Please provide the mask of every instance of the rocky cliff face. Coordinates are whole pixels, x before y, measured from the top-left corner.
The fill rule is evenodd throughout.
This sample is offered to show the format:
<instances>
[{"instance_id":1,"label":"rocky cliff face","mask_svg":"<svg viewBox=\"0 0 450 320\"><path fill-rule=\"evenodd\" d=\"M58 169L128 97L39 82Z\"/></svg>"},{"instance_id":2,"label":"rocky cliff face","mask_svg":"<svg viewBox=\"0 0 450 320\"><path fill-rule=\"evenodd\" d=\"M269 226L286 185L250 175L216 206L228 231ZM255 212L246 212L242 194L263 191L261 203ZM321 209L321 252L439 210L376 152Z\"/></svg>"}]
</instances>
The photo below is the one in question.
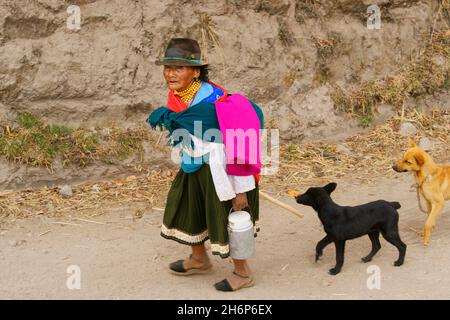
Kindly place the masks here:
<instances>
[{"instance_id":1,"label":"rocky cliff face","mask_svg":"<svg viewBox=\"0 0 450 320\"><path fill-rule=\"evenodd\" d=\"M275 126L280 127L282 139L313 139L334 138L343 132L342 120L348 133L357 123L335 114L330 96L330 83L348 86L370 79L375 79L396 71L400 65L420 49L422 36L430 33L439 4L436 0L337 0L329 1L207 0L180 1L170 0L75 0L68 1L48 0L0 0L0 117L13 119L18 112L30 111L49 120L76 126L88 126L105 121L116 120L123 126L131 126L142 122L152 109L165 103L166 91L161 68L153 64L154 60L162 55L165 46L170 37L183 36L195 38L201 43L205 59L212 64L212 80L235 92L242 92L261 105ZM381 8L381 30L367 29L367 7L374 4ZM68 30L67 19L72 15L66 11L70 5L79 5L81 16L81 30Z\"/></svg>"}]
</instances>

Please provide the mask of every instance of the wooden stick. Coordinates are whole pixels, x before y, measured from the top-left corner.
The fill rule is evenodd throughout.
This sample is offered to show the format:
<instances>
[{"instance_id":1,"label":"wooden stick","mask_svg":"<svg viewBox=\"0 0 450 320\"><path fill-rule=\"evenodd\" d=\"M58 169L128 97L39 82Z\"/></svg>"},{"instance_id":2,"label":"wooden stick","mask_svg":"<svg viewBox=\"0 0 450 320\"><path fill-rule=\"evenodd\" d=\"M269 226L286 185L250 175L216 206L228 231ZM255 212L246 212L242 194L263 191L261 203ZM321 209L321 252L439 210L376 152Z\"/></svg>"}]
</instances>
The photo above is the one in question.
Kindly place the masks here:
<instances>
[{"instance_id":1,"label":"wooden stick","mask_svg":"<svg viewBox=\"0 0 450 320\"><path fill-rule=\"evenodd\" d=\"M108 224L106 223L96 221L90 220L79 218L73 218L73 220L83 221L85 222L97 224L106 225Z\"/></svg>"},{"instance_id":2,"label":"wooden stick","mask_svg":"<svg viewBox=\"0 0 450 320\"><path fill-rule=\"evenodd\" d=\"M421 233L417 230L411 227L408 228L418 234L419 234Z\"/></svg>"},{"instance_id":3,"label":"wooden stick","mask_svg":"<svg viewBox=\"0 0 450 320\"><path fill-rule=\"evenodd\" d=\"M281 207L285 209L286 209L300 218L303 218L304 216L304 215L294 208L272 197L265 193L266 192L259 191L259 194L264 197L264 198Z\"/></svg>"},{"instance_id":4,"label":"wooden stick","mask_svg":"<svg viewBox=\"0 0 450 320\"><path fill-rule=\"evenodd\" d=\"M5 196L7 196L14 193L14 191L12 190L8 190L0 192L0 197Z\"/></svg>"},{"instance_id":5,"label":"wooden stick","mask_svg":"<svg viewBox=\"0 0 450 320\"><path fill-rule=\"evenodd\" d=\"M162 137L164 132L161 132L158 138L156 144L155 142L155 146L158 146Z\"/></svg>"},{"instance_id":6,"label":"wooden stick","mask_svg":"<svg viewBox=\"0 0 450 320\"><path fill-rule=\"evenodd\" d=\"M82 227L81 226L80 224L76 224L63 222L50 222L53 224L68 225L74 226L78 226Z\"/></svg>"},{"instance_id":7,"label":"wooden stick","mask_svg":"<svg viewBox=\"0 0 450 320\"><path fill-rule=\"evenodd\" d=\"M270 196L264 192L263 191L259 191L259 194L266 199L279 206L285 209L286 209L300 218L302 218L305 216L304 215L294 208ZM152 210L160 211L164 211L164 209L155 207L152 207Z\"/></svg>"}]
</instances>

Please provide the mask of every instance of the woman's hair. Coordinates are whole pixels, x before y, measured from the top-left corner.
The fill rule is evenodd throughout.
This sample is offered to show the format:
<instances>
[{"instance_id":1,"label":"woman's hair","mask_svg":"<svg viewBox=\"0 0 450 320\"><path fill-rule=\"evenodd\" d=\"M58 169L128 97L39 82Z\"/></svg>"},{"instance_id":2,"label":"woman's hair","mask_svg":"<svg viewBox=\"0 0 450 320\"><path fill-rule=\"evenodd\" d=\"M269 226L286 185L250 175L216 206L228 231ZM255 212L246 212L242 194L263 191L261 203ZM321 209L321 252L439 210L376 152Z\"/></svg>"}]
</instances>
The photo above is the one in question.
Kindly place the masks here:
<instances>
[{"instance_id":1,"label":"woman's hair","mask_svg":"<svg viewBox=\"0 0 450 320\"><path fill-rule=\"evenodd\" d=\"M209 82L209 70L208 65L204 65L206 66L202 66L198 67L200 71L200 76L198 77L201 81L205 82Z\"/></svg>"}]
</instances>

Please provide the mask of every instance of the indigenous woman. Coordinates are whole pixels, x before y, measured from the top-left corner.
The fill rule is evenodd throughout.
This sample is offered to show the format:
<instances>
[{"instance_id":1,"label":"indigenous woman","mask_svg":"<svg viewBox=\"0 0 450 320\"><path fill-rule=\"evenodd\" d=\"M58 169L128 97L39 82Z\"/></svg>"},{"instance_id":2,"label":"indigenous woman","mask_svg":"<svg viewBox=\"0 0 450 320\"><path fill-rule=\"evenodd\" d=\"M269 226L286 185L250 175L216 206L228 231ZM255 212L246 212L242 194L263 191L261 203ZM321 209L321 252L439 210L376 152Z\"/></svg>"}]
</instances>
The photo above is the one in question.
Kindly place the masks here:
<instances>
[{"instance_id":1,"label":"indigenous woman","mask_svg":"<svg viewBox=\"0 0 450 320\"><path fill-rule=\"evenodd\" d=\"M173 38L169 43L162 60L155 61L157 65L162 65L164 78L169 90L167 106L159 108L152 112L147 120L153 128L159 127L168 129L171 143L180 157L181 167L172 184L168 194L161 232L163 237L191 247L190 257L170 263L169 268L172 273L183 276L209 272L212 267L205 246L205 240L210 240L212 254L226 259L230 255L227 225L230 211L244 210L250 213L254 225L258 221L259 211L258 184L260 168L259 149L259 130L263 125L263 116L259 107L241 95L229 95L225 89L209 80L208 73L208 65L201 62L201 51L197 41L185 38ZM257 133L256 149L257 157L250 164L249 152L245 152L241 163L230 163L230 159L237 160L235 148L226 151L225 130L237 130L255 129ZM233 291L254 285L253 275L247 260L233 259L234 269L230 275L215 284L216 289L222 291ZM206 137L205 130L216 129L223 136ZM182 139L177 139L179 130L183 130ZM235 140L228 138L228 144ZM255 226L255 237L258 230Z\"/></svg>"}]
</instances>

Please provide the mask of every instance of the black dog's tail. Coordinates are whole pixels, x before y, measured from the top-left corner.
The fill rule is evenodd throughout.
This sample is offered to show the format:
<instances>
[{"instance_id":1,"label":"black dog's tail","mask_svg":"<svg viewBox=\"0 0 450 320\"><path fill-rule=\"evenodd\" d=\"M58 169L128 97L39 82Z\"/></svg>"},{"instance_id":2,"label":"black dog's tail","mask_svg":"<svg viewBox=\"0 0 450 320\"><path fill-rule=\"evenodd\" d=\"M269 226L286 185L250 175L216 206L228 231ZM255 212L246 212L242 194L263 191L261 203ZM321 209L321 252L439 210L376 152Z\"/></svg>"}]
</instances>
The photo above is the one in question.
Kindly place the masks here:
<instances>
[{"instance_id":1,"label":"black dog's tail","mask_svg":"<svg viewBox=\"0 0 450 320\"><path fill-rule=\"evenodd\" d=\"M399 202L388 202L394 209L398 209L402 207L401 206Z\"/></svg>"}]
</instances>

